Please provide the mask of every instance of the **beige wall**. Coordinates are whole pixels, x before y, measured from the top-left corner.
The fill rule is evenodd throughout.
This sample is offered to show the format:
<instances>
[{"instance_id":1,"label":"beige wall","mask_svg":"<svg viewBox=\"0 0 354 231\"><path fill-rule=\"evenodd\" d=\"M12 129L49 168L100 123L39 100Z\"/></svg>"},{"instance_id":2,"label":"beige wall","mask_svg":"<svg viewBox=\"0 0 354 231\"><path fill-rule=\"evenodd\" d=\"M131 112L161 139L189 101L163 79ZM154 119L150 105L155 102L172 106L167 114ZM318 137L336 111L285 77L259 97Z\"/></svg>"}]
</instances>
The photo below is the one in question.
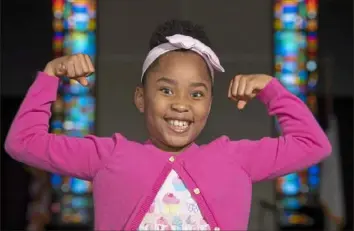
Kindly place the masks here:
<instances>
[{"instance_id":1,"label":"beige wall","mask_svg":"<svg viewBox=\"0 0 354 231\"><path fill-rule=\"evenodd\" d=\"M203 0L181 0L177 1L155 0L144 1L130 0L103 0L99 2L98 31L98 48L99 54L97 63L98 79L97 102L98 111L97 120L97 135L109 135L118 131L133 139L143 140L145 136L143 121L133 105L133 95L135 86L139 81L140 72L144 57L147 52L149 37L157 24L167 19L176 18L190 19L204 25L227 72L216 77L215 99L209 122L199 142L204 143L220 135L225 134L235 139L246 138L257 138L270 135L272 130L271 120L267 115L264 107L258 102L252 102L245 111L239 112L227 99L227 88L230 78L239 73L271 73L272 69L272 6L270 0L250 0L246 1L236 0L211 1ZM266 216L265 226L259 227L259 217L260 209L258 203L261 198L272 202L274 198L274 186L272 182L265 182L254 186L252 211L250 225L250 230L274 230L272 217Z\"/></svg>"}]
</instances>

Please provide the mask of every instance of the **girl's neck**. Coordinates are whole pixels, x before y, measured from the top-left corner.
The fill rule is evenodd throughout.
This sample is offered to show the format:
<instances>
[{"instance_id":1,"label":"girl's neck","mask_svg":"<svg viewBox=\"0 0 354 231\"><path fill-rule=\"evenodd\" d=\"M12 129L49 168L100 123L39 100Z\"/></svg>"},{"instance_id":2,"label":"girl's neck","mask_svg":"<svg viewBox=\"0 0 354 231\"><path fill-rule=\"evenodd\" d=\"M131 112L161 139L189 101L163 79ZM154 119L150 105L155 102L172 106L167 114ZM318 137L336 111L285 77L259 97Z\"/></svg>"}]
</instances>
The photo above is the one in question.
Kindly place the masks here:
<instances>
[{"instance_id":1,"label":"girl's neck","mask_svg":"<svg viewBox=\"0 0 354 231\"><path fill-rule=\"evenodd\" d=\"M177 155L181 153L187 149L193 144L191 143L190 143L182 147L175 147L169 146L153 138L150 138L149 140L151 144L155 145L154 146L162 151L170 153L174 155Z\"/></svg>"}]
</instances>

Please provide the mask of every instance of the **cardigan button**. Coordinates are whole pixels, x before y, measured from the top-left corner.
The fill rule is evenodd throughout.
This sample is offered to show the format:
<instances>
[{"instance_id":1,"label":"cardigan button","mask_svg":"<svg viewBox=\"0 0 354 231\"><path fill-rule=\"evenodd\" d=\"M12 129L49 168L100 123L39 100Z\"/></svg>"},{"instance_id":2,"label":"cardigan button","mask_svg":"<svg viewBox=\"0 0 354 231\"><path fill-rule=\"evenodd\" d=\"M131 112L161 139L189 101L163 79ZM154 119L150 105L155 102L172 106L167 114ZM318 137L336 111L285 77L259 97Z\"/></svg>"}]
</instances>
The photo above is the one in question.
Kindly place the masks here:
<instances>
[{"instance_id":1,"label":"cardigan button","mask_svg":"<svg viewBox=\"0 0 354 231\"><path fill-rule=\"evenodd\" d=\"M219 227L215 227L214 230L215 231L220 231L220 228Z\"/></svg>"},{"instance_id":2,"label":"cardigan button","mask_svg":"<svg viewBox=\"0 0 354 231\"><path fill-rule=\"evenodd\" d=\"M172 164L175 160L175 157L171 156L169 159L169 160Z\"/></svg>"},{"instance_id":3,"label":"cardigan button","mask_svg":"<svg viewBox=\"0 0 354 231\"><path fill-rule=\"evenodd\" d=\"M200 189L198 188L196 188L193 190L196 195L199 195L200 193Z\"/></svg>"}]
</instances>

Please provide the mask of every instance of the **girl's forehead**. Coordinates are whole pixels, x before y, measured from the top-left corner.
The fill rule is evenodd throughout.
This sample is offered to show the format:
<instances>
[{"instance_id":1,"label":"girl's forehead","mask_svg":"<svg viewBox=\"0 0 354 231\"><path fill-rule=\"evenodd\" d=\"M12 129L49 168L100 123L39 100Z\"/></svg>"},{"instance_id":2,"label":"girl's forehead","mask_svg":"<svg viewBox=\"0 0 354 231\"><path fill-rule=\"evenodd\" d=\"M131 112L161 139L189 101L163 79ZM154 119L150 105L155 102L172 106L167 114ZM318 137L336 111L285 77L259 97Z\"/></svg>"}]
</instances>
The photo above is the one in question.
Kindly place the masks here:
<instances>
[{"instance_id":1,"label":"girl's forehead","mask_svg":"<svg viewBox=\"0 0 354 231\"><path fill-rule=\"evenodd\" d=\"M171 53L164 56L160 58L158 64L158 68L160 71L171 72L208 72L208 67L204 59L199 55L193 52L171 52Z\"/></svg>"}]
</instances>

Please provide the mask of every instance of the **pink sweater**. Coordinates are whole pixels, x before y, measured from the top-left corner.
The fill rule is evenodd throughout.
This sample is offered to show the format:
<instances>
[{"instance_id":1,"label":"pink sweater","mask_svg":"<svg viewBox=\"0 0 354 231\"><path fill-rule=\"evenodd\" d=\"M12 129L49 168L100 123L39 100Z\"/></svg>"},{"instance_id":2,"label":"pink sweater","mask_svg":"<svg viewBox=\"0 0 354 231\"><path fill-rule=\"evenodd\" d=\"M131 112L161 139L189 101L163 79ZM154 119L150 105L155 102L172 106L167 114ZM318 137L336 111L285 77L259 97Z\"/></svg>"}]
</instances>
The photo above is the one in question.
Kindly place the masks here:
<instances>
[{"instance_id":1,"label":"pink sweater","mask_svg":"<svg viewBox=\"0 0 354 231\"><path fill-rule=\"evenodd\" d=\"M233 141L223 136L206 145L199 146L194 144L172 161L170 153L163 152L149 143L143 144L128 140L120 134L116 134L111 138L104 138L93 136L79 138L48 134L51 103L57 98L58 79L40 72L29 90L13 122L5 144L7 152L15 159L26 164L52 172L93 181L95 216L95 230L136 230L169 172L174 169L192 193L199 206L203 216L213 230L246 230L248 225L253 182L272 178L304 168L319 162L331 153L331 146L326 136L304 103L290 93L274 78L259 95L259 99L267 106L270 115L278 116L283 133L280 138L264 138L257 141L245 140Z\"/></svg>"}]
</instances>

